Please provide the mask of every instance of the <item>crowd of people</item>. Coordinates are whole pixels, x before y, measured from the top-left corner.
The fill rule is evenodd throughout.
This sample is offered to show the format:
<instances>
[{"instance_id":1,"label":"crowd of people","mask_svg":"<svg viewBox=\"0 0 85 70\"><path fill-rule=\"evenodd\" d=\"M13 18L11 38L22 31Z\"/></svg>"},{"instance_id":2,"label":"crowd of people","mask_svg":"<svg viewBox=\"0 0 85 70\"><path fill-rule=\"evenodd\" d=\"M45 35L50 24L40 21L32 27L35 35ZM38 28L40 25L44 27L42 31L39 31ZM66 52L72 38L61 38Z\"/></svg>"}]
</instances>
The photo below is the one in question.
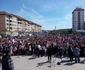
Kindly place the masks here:
<instances>
[{"instance_id":1,"label":"crowd of people","mask_svg":"<svg viewBox=\"0 0 85 70\"><path fill-rule=\"evenodd\" d=\"M85 43L85 35L83 34L84 35L80 34L68 34L52 33L43 33L45 34L40 34L29 36L28 36L24 38L20 37L22 38L16 37L18 38L14 37L5 37L0 39L0 55L4 55L7 47L11 47L13 53L12 55L34 55L38 57L41 57L45 55L45 56L48 55L48 60L52 58L50 58L52 54L53 55L56 55L54 54L58 55L70 57L71 62L72 61L74 56L78 58L78 63L79 61L79 57L81 51L81 47L84 47ZM77 54L78 56L76 56Z\"/></svg>"},{"instance_id":2,"label":"crowd of people","mask_svg":"<svg viewBox=\"0 0 85 70\"><path fill-rule=\"evenodd\" d=\"M10 56L13 55L11 56L28 55L32 55L36 57L48 56L48 62L51 63L51 58L53 54L55 57L59 57L62 58L62 56L65 57L69 57L70 61L73 61L74 59L72 58L76 58L75 59L75 63L79 62L78 63L80 62L80 53L82 53L82 49L81 49L82 47L85 47L85 35L83 34L68 34L52 33L43 33L41 34L32 35L30 36L31 35L23 36L13 37L7 36L2 38L1 36L0 39L0 56L4 56L2 58L2 70L14 70L13 60L12 60ZM83 54L85 54L85 52L84 48L83 49ZM58 64L60 64L59 62Z\"/></svg>"}]
</instances>

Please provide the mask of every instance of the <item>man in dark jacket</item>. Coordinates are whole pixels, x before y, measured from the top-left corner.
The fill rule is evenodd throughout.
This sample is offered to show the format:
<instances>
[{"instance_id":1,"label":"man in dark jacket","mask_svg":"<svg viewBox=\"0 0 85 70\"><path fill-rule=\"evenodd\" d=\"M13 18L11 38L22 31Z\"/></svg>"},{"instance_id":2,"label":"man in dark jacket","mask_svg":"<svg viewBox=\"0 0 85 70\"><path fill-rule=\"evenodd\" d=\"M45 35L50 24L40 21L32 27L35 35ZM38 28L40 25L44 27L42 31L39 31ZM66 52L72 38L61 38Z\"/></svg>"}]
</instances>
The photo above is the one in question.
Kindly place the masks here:
<instances>
[{"instance_id":1,"label":"man in dark jacket","mask_svg":"<svg viewBox=\"0 0 85 70\"><path fill-rule=\"evenodd\" d=\"M10 47L7 47L6 50L6 55L3 56L2 61L2 70L14 70L14 66L13 61L10 56L12 53L12 51Z\"/></svg>"},{"instance_id":2,"label":"man in dark jacket","mask_svg":"<svg viewBox=\"0 0 85 70\"><path fill-rule=\"evenodd\" d=\"M52 45L51 45L47 48L47 52L48 60L51 64L51 59L52 53L52 51L53 53L52 48L53 50Z\"/></svg>"},{"instance_id":3,"label":"man in dark jacket","mask_svg":"<svg viewBox=\"0 0 85 70\"><path fill-rule=\"evenodd\" d=\"M71 44L68 49L68 54L70 58L70 61L73 61L73 49Z\"/></svg>"}]
</instances>

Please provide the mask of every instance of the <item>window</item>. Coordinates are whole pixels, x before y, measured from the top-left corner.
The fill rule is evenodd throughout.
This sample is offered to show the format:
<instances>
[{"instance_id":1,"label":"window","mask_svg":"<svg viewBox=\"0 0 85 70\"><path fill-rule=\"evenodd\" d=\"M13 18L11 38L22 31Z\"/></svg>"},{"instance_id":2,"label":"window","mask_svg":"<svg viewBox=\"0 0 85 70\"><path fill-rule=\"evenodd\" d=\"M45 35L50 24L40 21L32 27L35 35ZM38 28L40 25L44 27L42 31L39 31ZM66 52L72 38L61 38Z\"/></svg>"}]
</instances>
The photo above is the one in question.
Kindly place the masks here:
<instances>
[{"instance_id":1,"label":"window","mask_svg":"<svg viewBox=\"0 0 85 70\"><path fill-rule=\"evenodd\" d=\"M11 25L13 24L8 24Z\"/></svg>"},{"instance_id":2,"label":"window","mask_svg":"<svg viewBox=\"0 0 85 70\"><path fill-rule=\"evenodd\" d=\"M20 22L18 22L18 24L23 24Z\"/></svg>"},{"instance_id":3,"label":"window","mask_svg":"<svg viewBox=\"0 0 85 70\"><path fill-rule=\"evenodd\" d=\"M12 16L9 17L12 18Z\"/></svg>"},{"instance_id":4,"label":"window","mask_svg":"<svg viewBox=\"0 0 85 70\"><path fill-rule=\"evenodd\" d=\"M9 16L6 16L6 18L9 18Z\"/></svg>"},{"instance_id":5,"label":"window","mask_svg":"<svg viewBox=\"0 0 85 70\"><path fill-rule=\"evenodd\" d=\"M12 20L9 20L9 22L12 22Z\"/></svg>"},{"instance_id":6,"label":"window","mask_svg":"<svg viewBox=\"0 0 85 70\"><path fill-rule=\"evenodd\" d=\"M9 29L12 29L12 27L9 27Z\"/></svg>"},{"instance_id":7,"label":"window","mask_svg":"<svg viewBox=\"0 0 85 70\"><path fill-rule=\"evenodd\" d=\"M9 22L9 20L6 21Z\"/></svg>"},{"instance_id":8,"label":"window","mask_svg":"<svg viewBox=\"0 0 85 70\"><path fill-rule=\"evenodd\" d=\"M5 28L8 30L9 28L10 27Z\"/></svg>"},{"instance_id":9,"label":"window","mask_svg":"<svg viewBox=\"0 0 85 70\"><path fill-rule=\"evenodd\" d=\"M7 25L9 25L8 22Z\"/></svg>"}]
</instances>

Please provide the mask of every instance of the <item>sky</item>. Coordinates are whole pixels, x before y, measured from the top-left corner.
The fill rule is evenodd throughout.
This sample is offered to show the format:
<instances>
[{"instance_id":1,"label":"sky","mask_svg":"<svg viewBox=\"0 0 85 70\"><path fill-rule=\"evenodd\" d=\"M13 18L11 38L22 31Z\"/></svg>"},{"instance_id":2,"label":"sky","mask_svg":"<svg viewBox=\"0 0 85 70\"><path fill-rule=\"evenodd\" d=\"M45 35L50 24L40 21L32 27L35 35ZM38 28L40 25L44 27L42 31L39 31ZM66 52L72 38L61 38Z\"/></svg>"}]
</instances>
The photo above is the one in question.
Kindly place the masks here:
<instances>
[{"instance_id":1,"label":"sky","mask_svg":"<svg viewBox=\"0 0 85 70\"><path fill-rule=\"evenodd\" d=\"M76 7L80 7L85 9L85 0L0 0L0 11L6 11L6 12L14 14L22 17L26 19L34 22L40 25L41 25L43 30L54 30L56 25L56 29L63 29L72 28L72 12Z\"/></svg>"}]
</instances>

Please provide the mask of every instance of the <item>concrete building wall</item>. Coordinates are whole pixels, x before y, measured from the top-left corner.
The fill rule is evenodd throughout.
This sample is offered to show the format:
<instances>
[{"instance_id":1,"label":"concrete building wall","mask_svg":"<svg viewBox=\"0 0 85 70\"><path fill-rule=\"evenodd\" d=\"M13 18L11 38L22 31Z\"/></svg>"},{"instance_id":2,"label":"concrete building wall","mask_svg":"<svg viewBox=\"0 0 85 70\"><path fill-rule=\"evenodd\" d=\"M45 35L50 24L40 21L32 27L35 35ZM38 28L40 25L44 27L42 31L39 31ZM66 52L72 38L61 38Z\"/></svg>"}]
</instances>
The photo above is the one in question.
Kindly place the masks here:
<instances>
[{"instance_id":1,"label":"concrete building wall","mask_svg":"<svg viewBox=\"0 0 85 70\"><path fill-rule=\"evenodd\" d=\"M26 22L24 21L22 21L22 32L26 32L26 25L25 27Z\"/></svg>"},{"instance_id":2,"label":"concrete building wall","mask_svg":"<svg viewBox=\"0 0 85 70\"><path fill-rule=\"evenodd\" d=\"M39 32L39 27L42 27L40 26L39 25L34 23L35 22L29 21L19 16L5 12L3 11L4 12L0 12L0 32L4 32L3 31L8 35L8 34L11 35L18 35L19 32Z\"/></svg>"},{"instance_id":3,"label":"concrete building wall","mask_svg":"<svg viewBox=\"0 0 85 70\"><path fill-rule=\"evenodd\" d=\"M72 12L72 29L73 31L80 30L84 30L84 9L78 8L77 8Z\"/></svg>"},{"instance_id":4,"label":"concrete building wall","mask_svg":"<svg viewBox=\"0 0 85 70\"><path fill-rule=\"evenodd\" d=\"M5 29L5 15L0 15L0 32L3 32Z\"/></svg>"}]
</instances>

